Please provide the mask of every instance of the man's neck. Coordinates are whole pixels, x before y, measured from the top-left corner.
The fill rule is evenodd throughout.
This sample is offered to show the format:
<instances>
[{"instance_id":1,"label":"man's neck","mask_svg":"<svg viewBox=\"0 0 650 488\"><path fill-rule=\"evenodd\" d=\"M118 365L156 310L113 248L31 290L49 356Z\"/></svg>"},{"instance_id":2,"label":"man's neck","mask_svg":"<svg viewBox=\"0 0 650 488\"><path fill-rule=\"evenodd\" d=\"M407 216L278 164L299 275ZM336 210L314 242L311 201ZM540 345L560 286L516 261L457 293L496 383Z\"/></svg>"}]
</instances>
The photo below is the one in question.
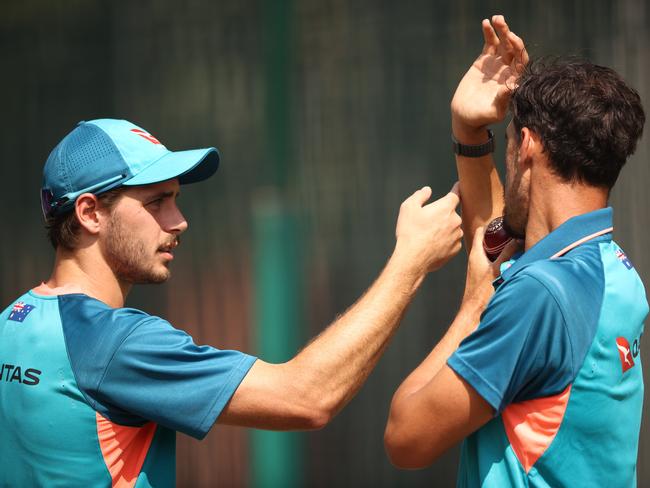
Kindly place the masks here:
<instances>
[{"instance_id":1,"label":"man's neck","mask_svg":"<svg viewBox=\"0 0 650 488\"><path fill-rule=\"evenodd\" d=\"M99 300L114 308L123 307L131 285L120 281L104 261L89 255L92 251L80 250L71 253L58 248L56 255L55 265L51 276L41 287L52 289L74 290L76 292L82 293Z\"/></svg>"},{"instance_id":2,"label":"man's neck","mask_svg":"<svg viewBox=\"0 0 650 488\"><path fill-rule=\"evenodd\" d=\"M537 188L531 188L531 196L525 242L525 250L529 249L546 236L572 217L588 213L606 207L608 194L607 190L579 183L572 184L552 182L552 180L546 180L551 183Z\"/></svg>"}]
</instances>

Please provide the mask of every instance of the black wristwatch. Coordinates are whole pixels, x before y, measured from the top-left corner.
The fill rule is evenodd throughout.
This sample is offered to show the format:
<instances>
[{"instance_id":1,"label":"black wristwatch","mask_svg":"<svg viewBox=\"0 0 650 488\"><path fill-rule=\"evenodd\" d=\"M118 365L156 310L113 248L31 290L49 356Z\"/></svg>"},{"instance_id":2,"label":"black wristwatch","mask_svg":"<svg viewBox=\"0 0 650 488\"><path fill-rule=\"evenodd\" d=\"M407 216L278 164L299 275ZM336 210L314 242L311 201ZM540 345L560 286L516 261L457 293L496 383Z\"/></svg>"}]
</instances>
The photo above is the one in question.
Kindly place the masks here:
<instances>
[{"instance_id":1,"label":"black wristwatch","mask_svg":"<svg viewBox=\"0 0 650 488\"><path fill-rule=\"evenodd\" d=\"M488 136L488 141L484 143L476 145L468 145L462 144L454 138L452 133L452 144L453 150L456 155L473 158L476 158L484 156L494 152L495 148L493 133L490 129L487 130Z\"/></svg>"}]
</instances>

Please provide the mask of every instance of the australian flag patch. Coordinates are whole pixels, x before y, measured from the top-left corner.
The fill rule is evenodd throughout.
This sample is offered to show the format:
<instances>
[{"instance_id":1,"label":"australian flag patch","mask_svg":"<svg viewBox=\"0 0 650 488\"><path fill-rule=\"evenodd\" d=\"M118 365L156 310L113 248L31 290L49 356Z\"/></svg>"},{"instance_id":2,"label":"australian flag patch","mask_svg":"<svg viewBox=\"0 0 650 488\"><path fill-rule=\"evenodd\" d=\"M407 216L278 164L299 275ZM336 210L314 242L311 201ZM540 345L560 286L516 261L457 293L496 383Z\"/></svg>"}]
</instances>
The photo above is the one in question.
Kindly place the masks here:
<instances>
[{"instance_id":1,"label":"australian flag patch","mask_svg":"<svg viewBox=\"0 0 650 488\"><path fill-rule=\"evenodd\" d=\"M14 321L19 322L23 322L29 313L35 308L33 305L27 304L23 302L18 302L14 304L14 305L8 319Z\"/></svg>"},{"instance_id":2,"label":"australian flag patch","mask_svg":"<svg viewBox=\"0 0 650 488\"><path fill-rule=\"evenodd\" d=\"M617 249L619 250L616 250L616 255L619 260L620 261L625 265L627 269L631 269L633 268L633 264L631 262L625 254L621 249Z\"/></svg>"}]
</instances>

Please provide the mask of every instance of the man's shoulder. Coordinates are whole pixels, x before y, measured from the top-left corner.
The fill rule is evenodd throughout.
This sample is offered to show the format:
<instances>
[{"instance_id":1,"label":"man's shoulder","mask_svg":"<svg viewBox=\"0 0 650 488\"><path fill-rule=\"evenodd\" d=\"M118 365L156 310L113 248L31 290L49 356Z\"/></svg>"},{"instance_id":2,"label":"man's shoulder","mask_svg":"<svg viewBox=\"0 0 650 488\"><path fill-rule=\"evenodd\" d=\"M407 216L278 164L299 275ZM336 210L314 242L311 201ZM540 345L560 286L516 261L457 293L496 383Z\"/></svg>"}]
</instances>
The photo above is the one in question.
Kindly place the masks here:
<instances>
[{"instance_id":1,"label":"man's shoulder","mask_svg":"<svg viewBox=\"0 0 650 488\"><path fill-rule=\"evenodd\" d=\"M6 304L2 304L2 308L0 312L0 317L4 318L4 317L9 315L14 307L18 304L22 304L28 301L29 293L28 291L22 295L14 299Z\"/></svg>"},{"instance_id":2,"label":"man's shoulder","mask_svg":"<svg viewBox=\"0 0 650 488\"><path fill-rule=\"evenodd\" d=\"M599 301L602 297L605 279L599 244L595 242L582 245L562 257L549 259L538 260L523 267L506 285L512 286L512 292L519 288L528 288L533 292L540 292L548 298L554 300L562 309L571 308L582 303L591 307L595 305L594 301Z\"/></svg>"},{"instance_id":3,"label":"man's shoulder","mask_svg":"<svg viewBox=\"0 0 650 488\"><path fill-rule=\"evenodd\" d=\"M61 323L67 347L71 359L75 364L79 363L99 361L108 361L127 339L142 329L140 336L146 336L148 332L157 329L172 329L171 325L163 319L134 308L113 308L104 303L89 296L71 294L58 296Z\"/></svg>"},{"instance_id":4,"label":"man's shoulder","mask_svg":"<svg viewBox=\"0 0 650 488\"><path fill-rule=\"evenodd\" d=\"M113 308L97 299L81 294L71 294L58 296L61 317L66 327L80 327L85 329L104 328L108 327L114 332L127 330L152 322L167 322L159 317L151 315L139 309L124 307Z\"/></svg>"},{"instance_id":5,"label":"man's shoulder","mask_svg":"<svg viewBox=\"0 0 650 488\"><path fill-rule=\"evenodd\" d=\"M162 329L172 330L171 325L163 319L134 308L114 308L94 298L80 294L58 295L59 311L64 339L69 359L78 385L91 405L95 405L97 391L108 366L119 354L125 343L135 340L141 347L145 347L145 338Z\"/></svg>"}]
</instances>

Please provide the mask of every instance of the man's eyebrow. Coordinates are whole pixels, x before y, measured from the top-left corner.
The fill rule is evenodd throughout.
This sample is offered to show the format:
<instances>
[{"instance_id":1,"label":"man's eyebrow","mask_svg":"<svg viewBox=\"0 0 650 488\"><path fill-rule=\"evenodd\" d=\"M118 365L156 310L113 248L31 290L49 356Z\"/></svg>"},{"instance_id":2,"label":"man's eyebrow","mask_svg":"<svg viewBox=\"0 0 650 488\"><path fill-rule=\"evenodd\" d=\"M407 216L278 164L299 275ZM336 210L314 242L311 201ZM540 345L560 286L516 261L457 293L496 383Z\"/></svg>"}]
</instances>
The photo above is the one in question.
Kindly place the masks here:
<instances>
[{"instance_id":1,"label":"man's eyebrow","mask_svg":"<svg viewBox=\"0 0 650 488\"><path fill-rule=\"evenodd\" d=\"M147 200L152 200L166 198L174 197L175 194L177 198L180 194L180 192L177 192L176 194L172 191L162 191L160 192L149 195L148 195L144 198Z\"/></svg>"}]
</instances>

